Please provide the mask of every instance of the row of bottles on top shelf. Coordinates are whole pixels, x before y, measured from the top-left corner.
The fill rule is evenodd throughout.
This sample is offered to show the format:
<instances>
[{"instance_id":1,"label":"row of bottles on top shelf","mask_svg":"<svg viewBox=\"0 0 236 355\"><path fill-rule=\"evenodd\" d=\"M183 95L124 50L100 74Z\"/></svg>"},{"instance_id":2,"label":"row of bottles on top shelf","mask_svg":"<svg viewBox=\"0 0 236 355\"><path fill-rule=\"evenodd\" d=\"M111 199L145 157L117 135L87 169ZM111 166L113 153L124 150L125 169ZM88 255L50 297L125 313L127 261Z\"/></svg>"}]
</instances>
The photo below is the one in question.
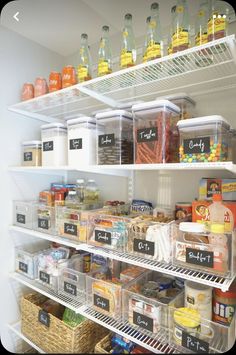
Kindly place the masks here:
<instances>
[{"instance_id":1,"label":"row of bottles on top shelf","mask_svg":"<svg viewBox=\"0 0 236 355\"><path fill-rule=\"evenodd\" d=\"M77 242L82 243L139 256L145 259L168 263L188 268L226 277L232 277L235 273L235 236L234 232L236 221L236 201L228 201L229 197L235 196L235 181L211 179L203 179L200 184L200 198L204 198L204 191L210 182L213 192L213 185L222 184L223 188L230 185L234 192L222 194L226 200L222 201L221 191L217 190L218 194L213 194L213 203L206 199L194 201L186 208L187 203L180 208L180 202L176 207L175 217L172 209L158 207L154 209L150 202L139 200L133 200L131 205L122 201L108 201L104 203L97 198L99 190L96 186L96 200L94 193L94 182L92 192L92 198L81 201L82 182L80 178L76 184L52 184L50 190L40 192L39 201L14 201L14 224L21 227L31 229L61 237L71 239Z\"/></svg>"},{"instance_id":2,"label":"row of bottles on top shelf","mask_svg":"<svg viewBox=\"0 0 236 355\"><path fill-rule=\"evenodd\" d=\"M223 162L236 160L235 131L223 117L215 115L193 118L195 102L185 94L178 94L161 98L148 102L133 103L127 104L127 109L111 110L107 109L100 112L94 113L95 117L82 116L67 121L67 126L61 123L54 123L41 126L41 141L31 141L23 142L22 165L27 166L58 166L68 165L74 167L84 167L90 165L143 164L168 163Z\"/></svg>"},{"instance_id":3,"label":"row of bottles on top shelf","mask_svg":"<svg viewBox=\"0 0 236 355\"><path fill-rule=\"evenodd\" d=\"M187 0L177 0L177 4L171 8L171 23L169 33L167 53L169 55L186 49L192 46L196 46L207 43L213 40L221 38L227 35L229 9L226 3L213 0L205 0L201 3L197 17L197 22L195 25L195 39L191 40L190 26ZM81 43L79 51L78 64L77 71L73 66L68 66L63 69L62 78L60 73L56 72L51 73L49 79L49 90L45 79L41 78L37 78L34 89L33 84L25 83L22 92L22 100L25 100L45 94L45 93L55 91L80 82L86 81L91 79L93 75L92 62L88 41L88 35L84 32L81 36ZM161 25L158 2L151 5L151 16L147 17L146 23L147 27L142 58L142 62L144 62L163 57L164 53L163 37L161 30ZM133 30L131 14L126 14L124 18L124 26L122 34L122 41L120 57L120 69L131 67L137 63L137 54ZM101 76L109 74L113 71L113 63L111 47L109 36L109 26L102 26L102 36L99 44L97 75ZM205 66L212 63L211 52L200 51L195 63L199 66ZM218 53L226 48L217 46Z\"/></svg>"}]
</instances>

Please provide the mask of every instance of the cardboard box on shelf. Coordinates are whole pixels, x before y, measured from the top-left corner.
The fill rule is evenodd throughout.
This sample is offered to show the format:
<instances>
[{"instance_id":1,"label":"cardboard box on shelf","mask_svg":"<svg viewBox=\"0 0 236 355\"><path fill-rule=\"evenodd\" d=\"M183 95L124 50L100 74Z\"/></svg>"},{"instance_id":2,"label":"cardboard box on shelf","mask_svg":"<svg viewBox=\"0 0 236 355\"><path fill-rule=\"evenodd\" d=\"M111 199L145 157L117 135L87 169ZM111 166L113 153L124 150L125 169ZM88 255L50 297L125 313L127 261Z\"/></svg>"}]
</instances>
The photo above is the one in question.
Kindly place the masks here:
<instances>
[{"instance_id":1,"label":"cardboard box on shelf","mask_svg":"<svg viewBox=\"0 0 236 355\"><path fill-rule=\"evenodd\" d=\"M236 200L236 179L228 179L208 178L203 178L200 180L199 189L199 200L212 200L213 193L214 194L222 194L222 199L226 201L231 201Z\"/></svg>"}]
</instances>

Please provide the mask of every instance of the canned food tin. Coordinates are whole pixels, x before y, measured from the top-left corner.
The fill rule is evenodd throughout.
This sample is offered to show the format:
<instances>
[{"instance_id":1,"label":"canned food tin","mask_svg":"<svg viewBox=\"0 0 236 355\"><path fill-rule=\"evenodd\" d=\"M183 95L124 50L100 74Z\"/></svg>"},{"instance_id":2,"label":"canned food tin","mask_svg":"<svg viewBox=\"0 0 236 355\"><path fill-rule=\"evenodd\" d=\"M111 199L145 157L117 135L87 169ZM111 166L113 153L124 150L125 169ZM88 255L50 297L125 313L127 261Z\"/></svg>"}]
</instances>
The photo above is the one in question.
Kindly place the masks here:
<instances>
[{"instance_id":1,"label":"canned food tin","mask_svg":"<svg viewBox=\"0 0 236 355\"><path fill-rule=\"evenodd\" d=\"M192 213L192 204L189 202L177 202L175 206L175 219L178 220L187 220L191 221Z\"/></svg>"},{"instance_id":2,"label":"canned food tin","mask_svg":"<svg viewBox=\"0 0 236 355\"><path fill-rule=\"evenodd\" d=\"M173 317L174 323L174 330L173 335L174 339L178 345L182 345L182 335L183 331L193 336L197 336L196 335L200 330L200 316L199 312L193 309L190 309L186 307L182 307L174 311Z\"/></svg>"}]
</instances>

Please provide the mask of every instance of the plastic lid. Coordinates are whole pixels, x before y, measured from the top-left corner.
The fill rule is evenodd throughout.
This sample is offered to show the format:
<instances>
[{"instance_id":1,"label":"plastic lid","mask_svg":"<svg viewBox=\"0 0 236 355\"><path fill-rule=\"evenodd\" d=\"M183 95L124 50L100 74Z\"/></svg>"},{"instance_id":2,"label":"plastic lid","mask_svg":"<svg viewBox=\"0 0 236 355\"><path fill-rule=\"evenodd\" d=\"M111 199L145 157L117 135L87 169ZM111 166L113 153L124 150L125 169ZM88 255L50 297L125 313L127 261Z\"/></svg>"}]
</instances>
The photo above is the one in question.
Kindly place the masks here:
<instances>
[{"instance_id":1,"label":"plastic lid","mask_svg":"<svg viewBox=\"0 0 236 355\"><path fill-rule=\"evenodd\" d=\"M169 95L158 97L157 96L156 100L165 99L171 101L185 100L189 102L194 105L196 105L196 102L189 96L185 93L181 93L183 92L180 93Z\"/></svg>"},{"instance_id":2,"label":"plastic lid","mask_svg":"<svg viewBox=\"0 0 236 355\"><path fill-rule=\"evenodd\" d=\"M201 284L191 281L186 280L185 283L185 287L187 287L200 291L207 290L211 291L212 289L213 288L207 285Z\"/></svg>"},{"instance_id":3,"label":"plastic lid","mask_svg":"<svg viewBox=\"0 0 236 355\"><path fill-rule=\"evenodd\" d=\"M34 140L32 141L26 141L22 142L23 147L24 146L35 145L42 145L42 142L38 140Z\"/></svg>"},{"instance_id":4,"label":"plastic lid","mask_svg":"<svg viewBox=\"0 0 236 355\"><path fill-rule=\"evenodd\" d=\"M191 222L181 222L179 225L179 230L184 231L182 232L199 233L204 233L206 232L205 227L205 225L201 223Z\"/></svg>"},{"instance_id":5,"label":"plastic lid","mask_svg":"<svg viewBox=\"0 0 236 355\"><path fill-rule=\"evenodd\" d=\"M46 124L41 126L41 128L42 130L52 128L60 128L67 129L67 127L62 123L49 123L51 124Z\"/></svg>"},{"instance_id":6,"label":"plastic lid","mask_svg":"<svg viewBox=\"0 0 236 355\"><path fill-rule=\"evenodd\" d=\"M171 102L167 100L163 99L164 100L155 100L147 102L142 103L140 104L136 104L132 106L132 110L136 112L150 109L159 108L164 108L174 112L175 113L180 113L180 108Z\"/></svg>"},{"instance_id":7,"label":"plastic lid","mask_svg":"<svg viewBox=\"0 0 236 355\"><path fill-rule=\"evenodd\" d=\"M178 121L177 125L179 128L190 127L194 126L212 124L219 123L223 123L228 126L228 128L230 127L229 124L226 119L225 120L222 116L216 115L213 115L209 116L205 116L194 118L182 120Z\"/></svg>"},{"instance_id":8,"label":"plastic lid","mask_svg":"<svg viewBox=\"0 0 236 355\"><path fill-rule=\"evenodd\" d=\"M78 179L77 178L76 183L84 183L84 179Z\"/></svg>"},{"instance_id":9,"label":"plastic lid","mask_svg":"<svg viewBox=\"0 0 236 355\"><path fill-rule=\"evenodd\" d=\"M174 311L174 321L181 325L188 328L197 328L200 324L200 315L198 311L194 309L191 309L186 307L182 307Z\"/></svg>"},{"instance_id":10,"label":"plastic lid","mask_svg":"<svg viewBox=\"0 0 236 355\"><path fill-rule=\"evenodd\" d=\"M215 202L222 201L222 194L213 194L212 196L212 200Z\"/></svg>"},{"instance_id":11,"label":"plastic lid","mask_svg":"<svg viewBox=\"0 0 236 355\"><path fill-rule=\"evenodd\" d=\"M87 116L83 116L73 119L67 121L67 126L71 126L75 125L79 123L89 123L96 124L96 120L94 118Z\"/></svg>"},{"instance_id":12,"label":"plastic lid","mask_svg":"<svg viewBox=\"0 0 236 355\"><path fill-rule=\"evenodd\" d=\"M234 281L230 287L228 291L224 292L220 289L216 288L214 290L215 295L216 295L223 298L236 298L236 282Z\"/></svg>"},{"instance_id":13,"label":"plastic lid","mask_svg":"<svg viewBox=\"0 0 236 355\"><path fill-rule=\"evenodd\" d=\"M138 100L136 101L132 101L124 103L119 105L119 109L132 109L132 106L136 104L139 104L145 102L142 100Z\"/></svg>"},{"instance_id":14,"label":"plastic lid","mask_svg":"<svg viewBox=\"0 0 236 355\"><path fill-rule=\"evenodd\" d=\"M221 234L225 232L225 229L224 224L213 224L210 226L210 230L212 233Z\"/></svg>"},{"instance_id":15,"label":"plastic lid","mask_svg":"<svg viewBox=\"0 0 236 355\"><path fill-rule=\"evenodd\" d=\"M68 194L71 195L76 195L76 191L74 190L69 190Z\"/></svg>"},{"instance_id":16,"label":"plastic lid","mask_svg":"<svg viewBox=\"0 0 236 355\"><path fill-rule=\"evenodd\" d=\"M97 113L95 117L96 117L97 120L107 118L113 117L120 116L130 119L134 118L133 117L131 113L127 111L123 110L110 110L106 112Z\"/></svg>"}]
</instances>

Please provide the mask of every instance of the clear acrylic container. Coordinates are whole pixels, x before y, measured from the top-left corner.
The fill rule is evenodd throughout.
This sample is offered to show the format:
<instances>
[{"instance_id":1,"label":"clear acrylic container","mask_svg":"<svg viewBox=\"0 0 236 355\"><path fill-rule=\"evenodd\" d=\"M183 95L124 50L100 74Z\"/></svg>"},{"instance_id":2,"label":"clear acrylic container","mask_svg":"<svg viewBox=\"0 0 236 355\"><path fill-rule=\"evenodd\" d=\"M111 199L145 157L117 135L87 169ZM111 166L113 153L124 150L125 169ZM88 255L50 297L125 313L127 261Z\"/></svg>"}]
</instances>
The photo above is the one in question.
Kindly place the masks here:
<instances>
[{"instance_id":1,"label":"clear acrylic container","mask_svg":"<svg viewBox=\"0 0 236 355\"><path fill-rule=\"evenodd\" d=\"M180 134L180 141L179 154L180 162L184 163L205 162L219 162L228 161L230 140L229 137L229 129L230 127L228 123L222 116L208 116L179 121L178 126Z\"/></svg>"},{"instance_id":2,"label":"clear acrylic container","mask_svg":"<svg viewBox=\"0 0 236 355\"><path fill-rule=\"evenodd\" d=\"M90 215L94 209L99 207L99 204L89 205L82 204L80 208L71 208L60 206L56 207L56 229L59 236L68 238L80 242L87 243L87 236L88 224Z\"/></svg>"},{"instance_id":3,"label":"clear acrylic container","mask_svg":"<svg viewBox=\"0 0 236 355\"><path fill-rule=\"evenodd\" d=\"M128 322L135 328L140 331L144 330L151 333L150 335L156 334L160 332L164 335L167 342L168 338L168 314L170 305L177 307L181 305L183 301L184 295L182 290L168 285L164 286L165 280L163 284L161 280L165 279L162 274L152 271L147 271L136 280L135 288L134 290L133 285L127 287L122 291L123 305L123 321ZM154 285L160 285L161 291L155 290L146 290L144 285L148 283ZM145 296L146 292L150 292L148 296ZM174 282L173 278L172 282Z\"/></svg>"},{"instance_id":4,"label":"clear acrylic container","mask_svg":"<svg viewBox=\"0 0 236 355\"><path fill-rule=\"evenodd\" d=\"M217 275L225 277L234 277L236 268L235 241L235 232L229 233L218 233L206 232L204 225L200 223L186 222L181 222L177 228L177 235L173 244L173 264L189 269L195 270L213 275Z\"/></svg>"},{"instance_id":5,"label":"clear acrylic container","mask_svg":"<svg viewBox=\"0 0 236 355\"><path fill-rule=\"evenodd\" d=\"M35 279L37 276L38 259L38 255L44 250L46 249L46 245L45 242L41 242L33 245L25 245L19 246L15 248L15 271L22 274L27 277L31 279Z\"/></svg>"},{"instance_id":6,"label":"clear acrylic container","mask_svg":"<svg viewBox=\"0 0 236 355\"><path fill-rule=\"evenodd\" d=\"M142 220L139 221L135 219L130 221L128 235L128 243L125 243L127 253L135 255L142 257L146 259L155 260L161 262L165 262L169 263L171 261L172 251L172 232L171 234L173 222L165 223L160 223Z\"/></svg>"},{"instance_id":7,"label":"clear acrylic container","mask_svg":"<svg viewBox=\"0 0 236 355\"><path fill-rule=\"evenodd\" d=\"M203 318L204 317L197 316L194 311L191 315L191 311L189 308L181 308L177 307L170 307L169 312L169 343L177 348L178 352L185 354L188 353L225 353L234 346L235 338L235 315L234 315L230 325L226 326ZM190 312L186 311L190 310Z\"/></svg>"},{"instance_id":8,"label":"clear acrylic container","mask_svg":"<svg viewBox=\"0 0 236 355\"><path fill-rule=\"evenodd\" d=\"M36 281L40 283L44 286L49 288L57 292L58 288L58 281L60 276L63 269L68 266L69 250L68 248L60 247L58 248L50 248L44 251L38 255L38 264Z\"/></svg>"},{"instance_id":9,"label":"clear acrylic container","mask_svg":"<svg viewBox=\"0 0 236 355\"><path fill-rule=\"evenodd\" d=\"M62 294L78 301L84 302L86 299L86 276L91 270L86 270L85 265L84 259L86 256L90 258L90 254L83 254L81 255L75 255L70 259L69 259L67 267L62 269L60 276L59 275L58 290L59 294Z\"/></svg>"},{"instance_id":10,"label":"clear acrylic container","mask_svg":"<svg viewBox=\"0 0 236 355\"><path fill-rule=\"evenodd\" d=\"M56 233L55 228L55 208L42 204L35 204L34 209L34 218L33 229L41 232L50 234L54 234Z\"/></svg>"},{"instance_id":11,"label":"clear acrylic container","mask_svg":"<svg viewBox=\"0 0 236 355\"><path fill-rule=\"evenodd\" d=\"M33 228L33 207L36 202L37 201L33 201L29 200L30 201L13 201L13 224L20 227L31 229Z\"/></svg>"},{"instance_id":12,"label":"clear acrylic container","mask_svg":"<svg viewBox=\"0 0 236 355\"><path fill-rule=\"evenodd\" d=\"M102 247L106 248L120 251L124 251L125 246L128 241L128 235L129 225L132 220L126 217L122 217L105 214L101 211L100 212L91 214L90 216L88 238L87 243L98 247Z\"/></svg>"},{"instance_id":13,"label":"clear acrylic container","mask_svg":"<svg viewBox=\"0 0 236 355\"><path fill-rule=\"evenodd\" d=\"M97 126L97 164L100 165L125 164L133 164L133 121L131 113L123 110L110 111L96 114Z\"/></svg>"},{"instance_id":14,"label":"clear acrylic container","mask_svg":"<svg viewBox=\"0 0 236 355\"><path fill-rule=\"evenodd\" d=\"M96 164L96 120L93 118L84 116L78 118L67 121L68 131L68 165L70 166L91 165Z\"/></svg>"},{"instance_id":15,"label":"clear acrylic container","mask_svg":"<svg viewBox=\"0 0 236 355\"><path fill-rule=\"evenodd\" d=\"M135 155L135 164L142 164L178 162L178 154L179 136L177 128L177 123L180 111L179 107L167 100L154 100L154 101L138 104L133 106L134 122Z\"/></svg>"},{"instance_id":16,"label":"clear acrylic container","mask_svg":"<svg viewBox=\"0 0 236 355\"><path fill-rule=\"evenodd\" d=\"M164 99L171 101L173 104L177 105L180 109L180 114L179 118L182 119L189 119L195 117L196 113L195 106L196 106L196 102L189 96L185 93L179 93L177 94L169 95L161 97L157 97L157 100Z\"/></svg>"},{"instance_id":17,"label":"clear acrylic container","mask_svg":"<svg viewBox=\"0 0 236 355\"><path fill-rule=\"evenodd\" d=\"M236 161L236 129L231 128L229 134L230 132L230 148L228 154L229 152L229 160L233 162L235 165Z\"/></svg>"},{"instance_id":18,"label":"clear acrylic container","mask_svg":"<svg viewBox=\"0 0 236 355\"><path fill-rule=\"evenodd\" d=\"M42 150L42 166L60 166L67 165L67 129L65 125L61 123L49 123L51 124L42 125L41 128Z\"/></svg>"},{"instance_id":19,"label":"clear acrylic container","mask_svg":"<svg viewBox=\"0 0 236 355\"><path fill-rule=\"evenodd\" d=\"M22 142L22 166L41 166L42 164L42 142L40 141L24 141L26 142Z\"/></svg>"},{"instance_id":20,"label":"clear acrylic container","mask_svg":"<svg viewBox=\"0 0 236 355\"><path fill-rule=\"evenodd\" d=\"M131 281L126 282L122 282L118 279L114 282L111 280L106 279L105 275L99 272L98 274L91 276L86 276L86 283L87 305L93 308L97 311L111 317L121 320L122 314L122 290L130 285L135 285L135 278ZM103 279L100 278L103 277Z\"/></svg>"}]
</instances>

